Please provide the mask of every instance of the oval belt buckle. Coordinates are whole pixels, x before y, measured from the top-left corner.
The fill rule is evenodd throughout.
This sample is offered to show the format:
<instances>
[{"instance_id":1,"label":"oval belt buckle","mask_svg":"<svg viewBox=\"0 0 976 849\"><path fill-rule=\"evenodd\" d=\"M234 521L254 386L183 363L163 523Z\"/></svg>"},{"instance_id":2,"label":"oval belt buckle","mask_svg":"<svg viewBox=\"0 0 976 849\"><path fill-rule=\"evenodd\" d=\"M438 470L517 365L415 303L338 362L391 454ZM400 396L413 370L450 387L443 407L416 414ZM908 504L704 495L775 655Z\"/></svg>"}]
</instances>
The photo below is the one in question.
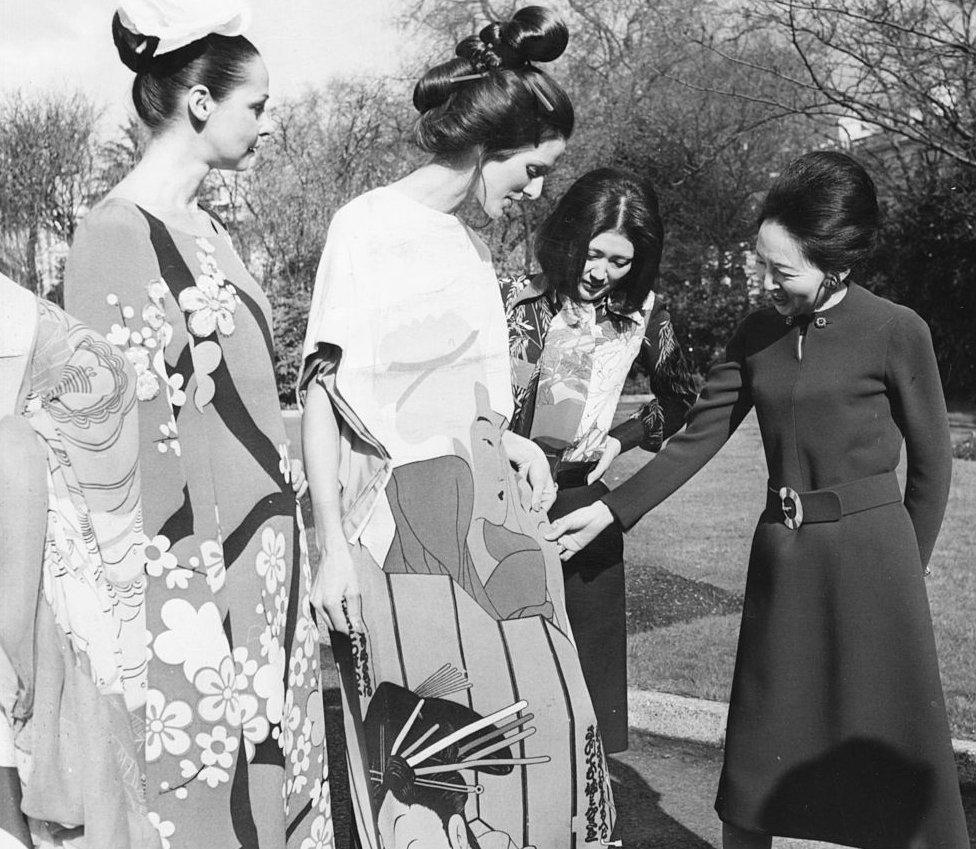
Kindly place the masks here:
<instances>
[{"instance_id":1,"label":"oval belt buckle","mask_svg":"<svg viewBox=\"0 0 976 849\"><path fill-rule=\"evenodd\" d=\"M803 514L802 503L799 495L796 491L789 487L784 486L779 490L778 494L781 500L781 507L784 517L784 523L790 530L797 530L803 524Z\"/></svg>"}]
</instances>

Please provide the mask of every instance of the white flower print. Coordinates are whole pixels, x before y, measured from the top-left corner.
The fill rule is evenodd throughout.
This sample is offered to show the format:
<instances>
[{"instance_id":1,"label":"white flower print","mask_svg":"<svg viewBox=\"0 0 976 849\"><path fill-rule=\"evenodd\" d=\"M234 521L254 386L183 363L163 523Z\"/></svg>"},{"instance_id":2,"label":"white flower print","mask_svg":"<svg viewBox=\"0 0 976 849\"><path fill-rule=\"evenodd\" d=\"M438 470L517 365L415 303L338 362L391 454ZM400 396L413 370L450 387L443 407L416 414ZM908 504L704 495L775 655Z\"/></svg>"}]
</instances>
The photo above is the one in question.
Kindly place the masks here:
<instances>
[{"instance_id":1,"label":"white flower print","mask_svg":"<svg viewBox=\"0 0 976 849\"><path fill-rule=\"evenodd\" d=\"M233 649L233 659L235 666L235 685L238 690L245 690L248 686L250 680L258 669L258 665L257 661L250 658L247 646L239 646Z\"/></svg>"},{"instance_id":2,"label":"white flower print","mask_svg":"<svg viewBox=\"0 0 976 849\"><path fill-rule=\"evenodd\" d=\"M160 838L161 849L170 849L170 843L169 839L175 832L175 825L169 821L161 820L160 816L155 812L149 812L147 818L159 834Z\"/></svg>"},{"instance_id":3,"label":"white flower print","mask_svg":"<svg viewBox=\"0 0 976 849\"><path fill-rule=\"evenodd\" d=\"M296 776L308 770L311 762L311 741L303 735L299 735L289 756Z\"/></svg>"},{"instance_id":4,"label":"white flower print","mask_svg":"<svg viewBox=\"0 0 976 849\"><path fill-rule=\"evenodd\" d=\"M218 329L222 335L229 336L234 332L234 314L237 308L238 300L234 287L229 284L222 284L217 278L202 273L197 279L197 285L181 291L178 298L179 305L184 312L188 313L187 324L191 332L198 338L204 338L212 335Z\"/></svg>"},{"instance_id":5,"label":"white flower print","mask_svg":"<svg viewBox=\"0 0 976 849\"><path fill-rule=\"evenodd\" d=\"M169 294L169 287L161 277L151 281L147 286L147 293L154 305L160 306L165 297Z\"/></svg>"},{"instance_id":6,"label":"white flower print","mask_svg":"<svg viewBox=\"0 0 976 849\"><path fill-rule=\"evenodd\" d=\"M170 450L177 457L181 456L181 446L178 437L178 433L175 418L171 417L168 423L159 425L159 430L162 435L160 439L156 440L157 446L160 453L165 453Z\"/></svg>"},{"instance_id":7,"label":"white flower print","mask_svg":"<svg viewBox=\"0 0 976 849\"><path fill-rule=\"evenodd\" d=\"M295 641L302 646L303 651L310 657L314 656L319 639L319 631L318 627L311 616L307 615L307 601L302 606L302 612L297 621L295 635Z\"/></svg>"},{"instance_id":8,"label":"white flower print","mask_svg":"<svg viewBox=\"0 0 976 849\"><path fill-rule=\"evenodd\" d=\"M272 527L265 527L262 532L261 543L262 547L256 558L255 565L258 574L265 579L267 590L270 594L275 592L280 582L284 580L286 569L285 557L286 545L284 534L276 532Z\"/></svg>"},{"instance_id":9,"label":"white flower print","mask_svg":"<svg viewBox=\"0 0 976 849\"><path fill-rule=\"evenodd\" d=\"M192 711L187 703L175 700L166 704L164 693L155 689L150 689L147 693L145 709L146 715L145 742L146 761L151 762L157 760L162 756L163 750L172 755L182 755L189 749L191 741L189 736L184 730L192 720Z\"/></svg>"},{"instance_id":10,"label":"white flower print","mask_svg":"<svg viewBox=\"0 0 976 849\"><path fill-rule=\"evenodd\" d=\"M182 374L177 372L165 377L169 388L169 395L170 403L175 407L182 407L186 402L186 394L183 389L184 383L184 379ZM165 371L161 356L158 362L154 361L154 365L158 371L161 367Z\"/></svg>"},{"instance_id":11,"label":"white flower print","mask_svg":"<svg viewBox=\"0 0 976 849\"><path fill-rule=\"evenodd\" d=\"M215 248L211 242L204 237L197 237L196 242L197 246L201 248L201 250L208 254L212 254L215 252Z\"/></svg>"},{"instance_id":12,"label":"white flower print","mask_svg":"<svg viewBox=\"0 0 976 849\"><path fill-rule=\"evenodd\" d=\"M266 740L270 730L268 720L258 713L258 699L251 695L245 694L240 696L242 720L242 730L244 738L246 758L249 762L254 759L255 747Z\"/></svg>"},{"instance_id":13,"label":"white flower print","mask_svg":"<svg viewBox=\"0 0 976 849\"><path fill-rule=\"evenodd\" d=\"M217 669L207 667L200 669L194 680L194 686L202 695L196 708L201 717L209 722L223 721L234 727L239 727L241 723L241 710L238 691L236 685L236 676L234 660L231 656L225 656Z\"/></svg>"},{"instance_id":14,"label":"white flower print","mask_svg":"<svg viewBox=\"0 0 976 849\"><path fill-rule=\"evenodd\" d=\"M228 772L233 763L233 753L238 749L239 743L237 738L228 736L226 728L218 725L213 728L212 735L205 732L198 733L195 738L197 745L202 749L200 759L204 766L197 776L198 780L205 781L209 787L214 788L230 779Z\"/></svg>"},{"instance_id":15,"label":"white flower print","mask_svg":"<svg viewBox=\"0 0 976 849\"><path fill-rule=\"evenodd\" d=\"M167 572L165 579L167 588L172 589L178 588L182 590L188 589L189 581L193 574L192 570L180 567Z\"/></svg>"},{"instance_id":16,"label":"white flower print","mask_svg":"<svg viewBox=\"0 0 976 849\"><path fill-rule=\"evenodd\" d=\"M191 778L198 773L198 767L191 759L182 759L180 762L180 767L181 775L184 779Z\"/></svg>"},{"instance_id":17,"label":"white flower print","mask_svg":"<svg viewBox=\"0 0 976 849\"><path fill-rule=\"evenodd\" d=\"M286 756L290 755L295 743L295 736L301 722L301 713L298 706L294 702L294 691L289 689L285 696L279 741L283 752Z\"/></svg>"},{"instance_id":18,"label":"white flower print","mask_svg":"<svg viewBox=\"0 0 976 849\"><path fill-rule=\"evenodd\" d=\"M152 577L160 577L165 570L169 570L178 567L177 557L169 551L171 544L168 538L162 535L156 535L144 548L146 563L145 569L147 574Z\"/></svg>"},{"instance_id":19,"label":"white flower print","mask_svg":"<svg viewBox=\"0 0 976 849\"><path fill-rule=\"evenodd\" d=\"M265 710L266 717L272 725L280 722L284 706L285 695L284 690L284 676L286 660L285 652L277 638L273 636L268 645L268 663L261 667L255 674L253 681L254 692L261 698L266 701ZM264 641L265 632L262 636L262 645Z\"/></svg>"},{"instance_id":20,"label":"white flower print","mask_svg":"<svg viewBox=\"0 0 976 849\"><path fill-rule=\"evenodd\" d=\"M300 849L333 849L334 845L334 840L333 827L331 818L323 814L319 814L312 823L309 837L305 838L301 844Z\"/></svg>"},{"instance_id":21,"label":"white flower print","mask_svg":"<svg viewBox=\"0 0 976 849\"><path fill-rule=\"evenodd\" d=\"M166 317L165 310L155 302L151 302L144 305L141 316L143 321L150 330L157 331L161 329L166 321Z\"/></svg>"},{"instance_id":22,"label":"white flower print","mask_svg":"<svg viewBox=\"0 0 976 849\"><path fill-rule=\"evenodd\" d=\"M311 800L314 808L323 813L328 813L330 806L330 789L328 781L322 778L317 778L313 784L310 793Z\"/></svg>"},{"instance_id":23,"label":"white flower print","mask_svg":"<svg viewBox=\"0 0 976 849\"><path fill-rule=\"evenodd\" d=\"M302 650L296 650L292 656L289 665L289 685L301 687L305 685L305 676L308 669L308 659Z\"/></svg>"},{"instance_id":24,"label":"white flower print","mask_svg":"<svg viewBox=\"0 0 976 849\"><path fill-rule=\"evenodd\" d=\"M288 796L301 794L305 786L308 782L307 776L300 772L293 777L290 791Z\"/></svg>"},{"instance_id":25,"label":"white flower print","mask_svg":"<svg viewBox=\"0 0 976 849\"><path fill-rule=\"evenodd\" d=\"M226 579L226 568L224 562L222 544L217 540L206 540L200 545L203 564L206 570L206 580L212 592L216 593L224 586Z\"/></svg>"},{"instance_id":26,"label":"white flower print","mask_svg":"<svg viewBox=\"0 0 976 849\"><path fill-rule=\"evenodd\" d=\"M167 629L156 636L154 647L157 657L165 663L173 665L182 665L185 678L192 683L201 668L219 669L222 659L230 656L230 649L222 624L222 619L218 607L212 602L204 602L198 609L181 597L166 600L161 609L160 616Z\"/></svg>"},{"instance_id":27,"label":"white flower print","mask_svg":"<svg viewBox=\"0 0 976 849\"><path fill-rule=\"evenodd\" d=\"M118 347L123 347L128 344L130 337L130 331L124 326L113 322L110 330L105 336L106 340Z\"/></svg>"}]
</instances>

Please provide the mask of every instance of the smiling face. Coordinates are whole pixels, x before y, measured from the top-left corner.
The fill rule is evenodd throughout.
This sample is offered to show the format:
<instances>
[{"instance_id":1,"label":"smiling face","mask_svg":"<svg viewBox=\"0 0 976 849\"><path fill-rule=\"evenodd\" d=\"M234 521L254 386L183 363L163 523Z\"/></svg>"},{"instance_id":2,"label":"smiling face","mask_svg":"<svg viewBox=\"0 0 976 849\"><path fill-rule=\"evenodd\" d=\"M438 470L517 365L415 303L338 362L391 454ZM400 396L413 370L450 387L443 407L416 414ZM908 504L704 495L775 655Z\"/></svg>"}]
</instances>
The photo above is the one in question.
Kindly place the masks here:
<instances>
[{"instance_id":1,"label":"smiling face","mask_svg":"<svg viewBox=\"0 0 976 849\"><path fill-rule=\"evenodd\" d=\"M633 243L624 235L616 231L606 231L597 235L589 242L586 259L578 288L579 298L584 301L594 301L599 300L619 285L632 268L635 251Z\"/></svg>"},{"instance_id":2,"label":"smiling face","mask_svg":"<svg viewBox=\"0 0 976 849\"><path fill-rule=\"evenodd\" d=\"M270 123L265 113L265 106L269 96L269 77L265 64L259 56L255 56L247 63L245 80L215 105L207 118L204 131L212 152L211 163L214 168L243 171L253 165L260 138L270 132Z\"/></svg>"},{"instance_id":3,"label":"smiling face","mask_svg":"<svg viewBox=\"0 0 976 849\"><path fill-rule=\"evenodd\" d=\"M515 203L525 200L535 200L541 195L544 179L566 149L566 141L561 136L544 141L538 145L522 148L502 159L489 159L482 166L479 179L475 182L475 196L487 215L493 219L498 218Z\"/></svg>"},{"instance_id":4,"label":"smiling face","mask_svg":"<svg viewBox=\"0 0 976 849\"><path fill-rule=\"evenodd\" d=\"M818 306L817 299L826 278L825 272L807 260L797 239L785 228L776 221L768 219L761 224L756 244L757 268L764 291L777 311L784 316L801 314L811 312Z\"/></svg>"}]
</instances>

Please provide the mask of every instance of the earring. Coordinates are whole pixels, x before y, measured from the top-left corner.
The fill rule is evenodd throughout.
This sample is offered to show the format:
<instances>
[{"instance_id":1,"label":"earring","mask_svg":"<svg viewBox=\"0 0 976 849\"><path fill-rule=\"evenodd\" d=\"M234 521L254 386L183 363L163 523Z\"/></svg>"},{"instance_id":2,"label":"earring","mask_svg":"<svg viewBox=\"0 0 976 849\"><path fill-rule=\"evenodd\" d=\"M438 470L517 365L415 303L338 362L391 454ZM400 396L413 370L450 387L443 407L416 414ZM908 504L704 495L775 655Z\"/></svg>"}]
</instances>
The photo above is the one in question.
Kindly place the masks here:
<instances>
[{"instance_id":1,"label":"earring","mask_svg":"<svg viewBox=\"0 0 976 849\"><path fill-rule=\"evenodd\" d=\"M837 275L832 273L827 275L824 282L825 288L830 289L836 289L840 285L840 281Z\"/></svg>"}]
</instances>

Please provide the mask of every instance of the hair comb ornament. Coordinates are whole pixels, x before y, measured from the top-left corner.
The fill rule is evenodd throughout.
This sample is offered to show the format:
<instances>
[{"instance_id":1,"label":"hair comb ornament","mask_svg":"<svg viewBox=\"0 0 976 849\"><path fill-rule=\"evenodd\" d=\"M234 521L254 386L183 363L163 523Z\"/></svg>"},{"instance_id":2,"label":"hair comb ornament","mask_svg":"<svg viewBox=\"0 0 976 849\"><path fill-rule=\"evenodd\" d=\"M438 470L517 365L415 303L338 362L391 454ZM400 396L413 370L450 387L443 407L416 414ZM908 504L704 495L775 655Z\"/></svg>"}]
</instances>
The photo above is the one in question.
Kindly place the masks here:
<instances>
[{"instance_id":1,"label":"hair comb ornament","mask_svg":"<svg viewBox=\"0 0 976 849\"><path fill-rule=\"evenodd\" d=\"M140 57L144 54L150 39L158 39L158 44L152 54L156 56L175 51L210 34L233 36L241 35L248 28L251 18L249 9L243 0L156 0L120 0L118 7L119 20L124 28L143 40L136 52Z\"/></svg>"},{"instance_id":2,"label":"hair comb ornament","mask_svg":"<svg viewBox=\"0 0 976 849\"><path fill-rule=\"evenodd\" d=\"M450 83L457 83L475 80L479 79L483 79L489 76L491 72L485 71L484 72L456 77L451 78Z\"/></svg>"}]
</instances>

